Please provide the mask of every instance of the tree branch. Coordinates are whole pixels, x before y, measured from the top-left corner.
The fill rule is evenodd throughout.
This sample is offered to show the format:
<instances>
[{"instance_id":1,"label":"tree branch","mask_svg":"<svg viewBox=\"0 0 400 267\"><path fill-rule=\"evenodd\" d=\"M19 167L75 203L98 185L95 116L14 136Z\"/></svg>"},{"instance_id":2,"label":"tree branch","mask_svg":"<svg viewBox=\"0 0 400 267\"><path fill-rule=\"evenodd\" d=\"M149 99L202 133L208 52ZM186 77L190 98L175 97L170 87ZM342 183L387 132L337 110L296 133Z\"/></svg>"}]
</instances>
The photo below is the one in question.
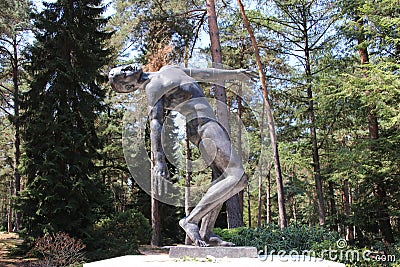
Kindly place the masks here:
<instances>
[{"instance_id":1,"label":"tree branch","mask_svg":"<svg viewBox=\"0 0 400 267\"><path fill-rule=\"evenodd\" d=\"M199 32L201 28L202 24L203 25L205 18L207 14L207 13L206 9L203 13L203 14L200 20L196 29L195 37L193 43L190 53L189 58L191 58L192 57L195 45L199 36Z\"/></svg>"},{"instance_id":2,"label":"tree branch","mask_svg":"<svg viewBox=\"0 0 400 267\"><path fill-rule=\"evenodd\" d=\"M307 29L307 31L308 31L321 21L327 13L331 11L333 9L328 9L324 10L324 12L321 16L320 15L318 19L315 19L315 22L311 24L310 25Z\"/></svg>"},{"instance_id":3,"label":"tree branch","mask_svg":"<svg viewBox=\"0 0 400 267\"><path fill-rule=\"evenodd\" d=\"M185 16L192 13L199 12L206 12L206 9L195 9L191 10L181 13L176 14L175 16Z\"/></svg>"},{"instance_id":4,"label":"tree branch","mask_svg":"<svg viewBox=\"0 0 400 267\"><path fill-rule=\"evenodd\" d=\"M286 33L287 32L283 33L282 32L275 29L274 28L267 25L263 25L259 24L257 25L263 26L272 31L283 38L284 39L288 42L289 42L302 49L303 49L299 44L288 37L287 38ZM300 37L292 35L295 38L300 38ZM288 32L287 34L289 34Z\"/></svg>"},{"instance_id":5,"label":"tree branch","mask_svg":"<svg viewBox=\"0 0 400 267\"><path fill-rule=\"evenodd\" d=\"M13 54L9 51L3 46L0 46L0 51L3 53L7 54L11 59L12 62L13 59Z\"/></svg>"},{"instance_id":6,"label":"tree branch","mask_svg":"<svg viewBox=\"0 0 400 267\"><path fill-rule=\"evenodd\" d=\"M294 30L302 31L301 30L299 27L295 27L299 25L293 24L296 26L291 25L291 23L290 22L280 21L277 19L273 17L267 17L267 21L272 21L272 22L280 24L290 28ZM260 23L257 24L261 26L267 26Z\"/></svg>"},{"instance_id":7,"label":"tree branch","mask_svg":"<svg viewBox=\"0 0 400 267\"><path fill-rule=\"evenodd\" d=\"M284 8L284 4L283 6L279 1L279 0L278 1L274 1L275 4L280 7L281 10L289 16L296 25L301 24L292 13L290 13L289 9ZM299 26L299 31L303 31L302 30ZM296 23L297 22L299 23Z\"/></svg>"},{"instance_id":8,"label":"tree branch","mask_svg":"<svg viewBox=\"0 0 400 267\"><path fill-rule=\"evenodd\" d=\"M296 84L300 86L304 86L304 84L300 82L295 81L289 78L285 78L271 75L267 75L269 76L265 76L269 79L273 79L289 82Z\"/></svg>"},{"instance_id":9,"label":"tree branch","mask_svg":"<svg viewBox=\"0 0 400 267\"><path fill-rule=\"evenodd\" d=\"M14 91L11 90L4 86L5 85L0 84L0 88L1 87L7 91L11 94L13 94Z\"/></svg>"},{"instance_id":10,"label":"tree branch","mask_svg":"<svg viewBox=\"0 0 400 267\"><path fill-rule=\"evenodd\" d=\"M322 37L324 37L325 33L329 30L331 26L334 22L332 19L327 26L317 39L314 43L309 46L310 50L312 50L317 43L321 40Z\"/></svg>"},{"instance_id":11,"label":"tree branch","mask_svg":"<svg viewBox=\"0 0 400 267\"><path fill-rule=\"evenodd\" d=\"M0 106L0 109L4 112L9 116L13 116L13 114L12 114L4 108L5 107Z\"/></svg>"},{"instance_id":12,"label":"tree branch","mask_svg":"<svg viewBox=\"0 0 400 267\"><path fill-rule=\"evenodd\" d=\"M4 38L1 38L0 36L0 41L2 41L7 43L12 46L13 46L13 42L8 40Z\"/></svg>"},{"instance_id":13,"label":"tree branch","mask_svg":"<svg viewBox=\"0 0 400 267\"><path fill-rule=\"evenodd\" d=\"M336 117L335 115L331 123L328 127L328 132L324 136L319 146L318 145L318 149L321 149L324 143L327 139L329 134L332 132L332 128L334 124L339 116L342 110L342 107L340 107L338 113L337 111Z\"/></svg>"}]
</instances>

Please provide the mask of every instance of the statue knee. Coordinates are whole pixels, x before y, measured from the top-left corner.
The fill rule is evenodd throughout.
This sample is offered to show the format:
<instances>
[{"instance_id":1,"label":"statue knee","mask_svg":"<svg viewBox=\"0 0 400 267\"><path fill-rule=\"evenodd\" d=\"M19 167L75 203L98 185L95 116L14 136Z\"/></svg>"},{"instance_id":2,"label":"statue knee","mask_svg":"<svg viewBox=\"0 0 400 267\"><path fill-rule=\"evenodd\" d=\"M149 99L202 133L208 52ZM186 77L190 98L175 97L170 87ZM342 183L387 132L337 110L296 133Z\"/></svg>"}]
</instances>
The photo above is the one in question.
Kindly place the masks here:
<instances>
[{"instance_id":1,"label":"statue knee","mask_svg":"<svg viewBox=\"0 0 400 267\"><path fill-rule=\"evenodd\" d=\"M246 187L248 183L248 176L244 173L241 175L230 175L227 179L223 180L226 184L227 183L231 184L231 186L242 189Z\"/></svg>"}]
</instances>

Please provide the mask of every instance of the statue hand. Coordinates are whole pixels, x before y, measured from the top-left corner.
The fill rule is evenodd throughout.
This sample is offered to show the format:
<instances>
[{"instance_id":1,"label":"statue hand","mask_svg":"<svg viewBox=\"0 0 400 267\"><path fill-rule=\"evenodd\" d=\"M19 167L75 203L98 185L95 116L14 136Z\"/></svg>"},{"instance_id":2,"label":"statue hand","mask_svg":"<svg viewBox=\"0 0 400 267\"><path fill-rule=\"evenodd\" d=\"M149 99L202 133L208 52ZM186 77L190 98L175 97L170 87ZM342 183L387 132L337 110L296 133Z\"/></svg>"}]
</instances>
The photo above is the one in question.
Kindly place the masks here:
<instances>
[{"instance_id":1,"label":"statue hand","mask_svg":"<svg viewBox=\"0 0 400 267\"><path fill-rule=\"evenodd\" d=\"M165 163L156 163L154 166L154 175L157 177L168 179L169 178L169 174L168 169Z\"/></svg>"}]
</instances>

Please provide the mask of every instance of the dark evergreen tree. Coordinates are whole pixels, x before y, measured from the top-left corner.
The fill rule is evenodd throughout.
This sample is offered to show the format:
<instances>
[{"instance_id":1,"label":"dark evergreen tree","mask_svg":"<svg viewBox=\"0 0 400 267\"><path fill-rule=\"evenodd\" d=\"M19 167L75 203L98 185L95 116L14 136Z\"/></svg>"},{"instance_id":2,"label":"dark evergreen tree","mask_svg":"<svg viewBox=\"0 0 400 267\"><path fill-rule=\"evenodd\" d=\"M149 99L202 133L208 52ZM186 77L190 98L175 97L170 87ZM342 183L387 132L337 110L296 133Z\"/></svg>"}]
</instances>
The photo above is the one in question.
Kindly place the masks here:
<instances>
[{"instance_id":1,"label":"dark evergreen tree","mask_svg":"<svg viewBox=\"0 0 400 267\"><path fill-rule=\"evenodd\" d=\"M105 11L100 0L60 0L54 3L44 3L45 7L43 11L35 15L35 23L38 30L35 35L36 41L29 49L30 64L27 68L32 78L29 91L25 95L23 101L23 138L25 142L25 156L23 164L24 171L27 176L27 184L21 198L21 209L23 213L23 227L29 236L39 236L44 232L65 231L75 236L82 237L86 227L91 226L104 208L106 198L102 188L101 177L96 175L95 161L99 156L100 143L96 135L95 124L101 111L104 94L99 85L104 80L99 71L109 60L109 51L104 48L105 41L111 36L103 30L107 20L100 16Z\"/></svg>"}]
</instances>

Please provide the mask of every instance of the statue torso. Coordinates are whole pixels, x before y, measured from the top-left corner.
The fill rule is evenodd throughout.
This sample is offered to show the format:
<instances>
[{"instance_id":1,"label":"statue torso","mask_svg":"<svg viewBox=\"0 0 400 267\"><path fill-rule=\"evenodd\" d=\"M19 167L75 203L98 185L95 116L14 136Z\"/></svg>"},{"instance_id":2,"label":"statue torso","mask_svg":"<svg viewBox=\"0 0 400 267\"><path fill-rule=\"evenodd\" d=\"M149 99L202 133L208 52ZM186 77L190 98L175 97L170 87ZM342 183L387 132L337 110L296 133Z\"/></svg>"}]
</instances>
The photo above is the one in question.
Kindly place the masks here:
<instances>
[{"instance_id":1,"label":"statue torso","mask_svg":"<svg viewBox=\"0 0 400 267\"><path fill-rule=\"evenodd\" d=\"M165 109L176 111L187 117L187 120L200 117L210 118L214 119L214 113L212 109L200 87L195 80L184 72L179 67L173 66L166 66L150 76L150 81L146 86L146 93L149 106L154 106L163 97L163 105Z\"/></svg>"}]
</instances>

